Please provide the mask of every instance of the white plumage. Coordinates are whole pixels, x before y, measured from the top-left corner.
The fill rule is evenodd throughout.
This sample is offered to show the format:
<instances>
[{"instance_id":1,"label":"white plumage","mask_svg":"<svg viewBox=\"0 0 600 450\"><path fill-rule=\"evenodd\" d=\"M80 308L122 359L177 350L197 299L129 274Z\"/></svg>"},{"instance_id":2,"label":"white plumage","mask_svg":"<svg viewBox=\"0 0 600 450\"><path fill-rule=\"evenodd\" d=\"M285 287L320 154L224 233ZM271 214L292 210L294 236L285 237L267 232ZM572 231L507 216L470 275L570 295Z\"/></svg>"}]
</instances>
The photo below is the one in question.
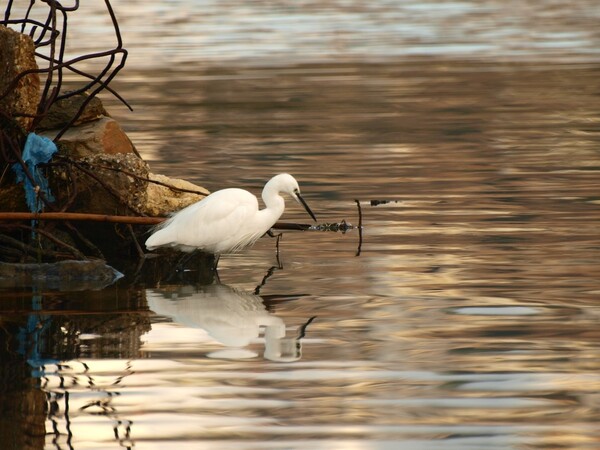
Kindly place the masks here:
<instances>
[{"instance_id":1,"label":"white plumage","mask_svg":"<svg viewBox=\"0 0 600 450\"><path fill-rule=\"evenodd\" d=\"M289 194L292 198L301 203L312 218L316 220L315 216L300 195L298 182L290 174L279 174L267 182L262 192L262 198L266 207L260 211L257 198L252 194L242 189L232 188L216 191L202 200L183 209L155 228L154 232L147 240L145 244L149 251L161 247L172 247L184 252L199 250L219 255L223 253L237 252L251 245L268 231L277 221L285 210L285 203L281 193Z\"/></svg>"}]
</instances>

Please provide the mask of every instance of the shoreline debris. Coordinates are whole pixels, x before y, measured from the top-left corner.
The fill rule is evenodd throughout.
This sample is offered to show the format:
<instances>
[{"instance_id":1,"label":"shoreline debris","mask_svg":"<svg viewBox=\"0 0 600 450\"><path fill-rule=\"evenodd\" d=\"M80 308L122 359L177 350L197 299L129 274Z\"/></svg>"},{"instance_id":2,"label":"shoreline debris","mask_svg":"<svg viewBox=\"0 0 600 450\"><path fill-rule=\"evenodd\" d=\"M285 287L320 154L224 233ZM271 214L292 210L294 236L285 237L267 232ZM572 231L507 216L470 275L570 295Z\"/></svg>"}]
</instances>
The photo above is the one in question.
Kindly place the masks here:
<instances>
[{"instance_id":1,"label":"shoreline debris","mask_svg":"<svg viewBox=\"0 0 600 450\"><path fill-rule=\"evenodd\" d=\"M54 262L69 258L102 258L124 266L140 256L138 239L147 232L148 219L155 218L153 225L161 221L161 217L201 199L209 193L206 189L183 180L172 179L152 173L125 132L104 108L98 94L107 91L131 109L128 103L109 85L125 64L127 57L117 19L109 0L104 0L105 9L113 28L113 43L105 50L72 57L65 52L69 39L67 24L81 16L80 4L65 6L57 2L37 2L30 0L29 6L19 10L9 1L0 22L0 59L7 64L0 69L0 261L19 263ZM28 163L26 143L35 138L58 149L55 153ZM28 211L35 214L30 225L25 225L19 216ZM66 74L70 74L70 91L62 91ZM112 216L126 216L144 219L138 222L131 218L110 221ZM94 74L84 67L95 67ZM27 193L27 203L23 194L23 185ZM100 222L96 215L104 216Z\"/></svg>"}]
</instances>

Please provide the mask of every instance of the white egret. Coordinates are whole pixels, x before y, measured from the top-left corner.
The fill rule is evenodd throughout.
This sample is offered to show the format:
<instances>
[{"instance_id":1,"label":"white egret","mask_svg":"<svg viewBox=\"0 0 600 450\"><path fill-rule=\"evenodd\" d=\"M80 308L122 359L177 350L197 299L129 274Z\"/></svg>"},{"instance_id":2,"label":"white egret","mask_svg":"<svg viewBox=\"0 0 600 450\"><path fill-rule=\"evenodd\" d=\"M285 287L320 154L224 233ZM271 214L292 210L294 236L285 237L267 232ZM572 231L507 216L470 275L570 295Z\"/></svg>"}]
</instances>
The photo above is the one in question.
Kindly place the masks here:
<instances>
[{"instance_id":1,"label":"white egret","mask_svg":"<svg viewBox=\"0 0 600 450\"><path fill-rule=\"evenodd\" d=\"M301 196L298 183L291 175L283 173L275 176L266 183L262 193L262 198L266 207L261 210L256 197L245 189L231 188L216 191L200 201L181 210L156 227L154 233L144 242L149 251L161 247L171 247L186 253L199 250L219 256L224 253L238 252L249 246L270 230L284 211L285 203L281 193L286 193L303 205L308 214L316 221L316 217Z\"/></svg>"}]
</instances>

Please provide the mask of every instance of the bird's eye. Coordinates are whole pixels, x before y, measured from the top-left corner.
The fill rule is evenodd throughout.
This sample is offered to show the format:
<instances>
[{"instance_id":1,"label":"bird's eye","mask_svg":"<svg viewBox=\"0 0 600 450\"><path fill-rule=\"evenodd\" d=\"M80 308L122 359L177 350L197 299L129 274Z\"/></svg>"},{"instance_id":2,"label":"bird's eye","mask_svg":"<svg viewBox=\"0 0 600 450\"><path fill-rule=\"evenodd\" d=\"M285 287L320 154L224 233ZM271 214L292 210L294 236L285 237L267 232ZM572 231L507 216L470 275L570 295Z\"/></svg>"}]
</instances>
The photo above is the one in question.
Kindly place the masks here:
<instances>
[{"instance_id":1,"label":"bird's eye","mask_svg":"<svg viewBox=\"0 0 600 450\"><path fill-rule=\"evenodd\" d=\"M298 195L300 193L299 190L300 189L294 189L294 191L293 191L295 195Z\"/></svg>"}]
</instances>

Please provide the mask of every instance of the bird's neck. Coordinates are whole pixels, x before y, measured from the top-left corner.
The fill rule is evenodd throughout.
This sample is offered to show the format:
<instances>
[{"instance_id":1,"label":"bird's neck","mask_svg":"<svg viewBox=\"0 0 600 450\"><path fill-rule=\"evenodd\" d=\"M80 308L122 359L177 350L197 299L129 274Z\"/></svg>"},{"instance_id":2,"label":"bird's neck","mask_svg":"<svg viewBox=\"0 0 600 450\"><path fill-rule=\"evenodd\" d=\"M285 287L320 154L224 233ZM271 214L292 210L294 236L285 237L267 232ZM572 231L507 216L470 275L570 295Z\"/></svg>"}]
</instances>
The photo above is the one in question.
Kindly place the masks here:
<instances>
[{"instance_id":1,"label":"bird's neck","mask_svg":"<svg viewBox=\"0 0 600 450\"><path fill-rule=\"evenodd\" d=\"M265 221L270 223L269 228L280 218L284 211L285 207L285 202L283 198L278 193L271 191L263 191L262 196L263 201L265 205L265 209L261 210L260 214Z\"/></svg>"}]
</instances>

